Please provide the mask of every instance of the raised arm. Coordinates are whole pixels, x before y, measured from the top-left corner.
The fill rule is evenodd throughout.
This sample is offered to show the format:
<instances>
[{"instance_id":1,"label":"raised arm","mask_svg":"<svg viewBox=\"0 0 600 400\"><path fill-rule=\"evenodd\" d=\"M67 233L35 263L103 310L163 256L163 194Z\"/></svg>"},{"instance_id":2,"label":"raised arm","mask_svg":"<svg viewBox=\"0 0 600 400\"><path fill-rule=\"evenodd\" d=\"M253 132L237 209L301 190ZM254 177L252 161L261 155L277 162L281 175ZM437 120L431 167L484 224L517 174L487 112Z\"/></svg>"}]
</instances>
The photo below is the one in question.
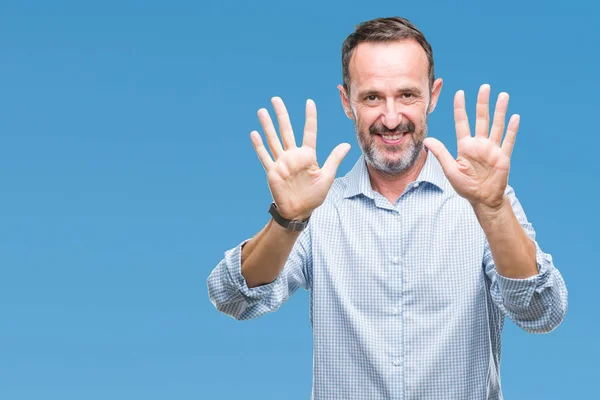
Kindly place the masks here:
<instances>
[{"instance_id":1,"label":"raised arm","mask_svg":"<svg viewBox=\"0 0 600 400\"><path fill-rule=\"evenodd\" d=\"M487 239L483 262L488 276L492 280L491 288L492 300L518 325L530 332L541 333L553 330L563 319L567 310L567 290L561 275L554 266L550 255L543 253L535 241L535 232L528 222L520 205L508 183L511 156L519 125L520 117L514 114L509 120L504 139L505 119L509 98L508 93L501 93L498 97L492 125L489 131L490 120L489 109L490 85L483 85L479 92L476 109L475 137L471 135L465 106L464 91L457 92L454 104L458 154L455 160L442 143L432 138L427 138L425 144L440 161L445 173L456 192L470 202Z\"/></svg>"},{"instance_id":2,"label":"raised arm","mask_svg":"<svg viewBox=\"0 0 600 400\"><path fill-rule=\"evenodd\" d=\"M321 169L317 163L316 155L317 113L315 103L311 100L306 101L306 117L302 147L297 147L289 116L283 101L276 96L272 101L280 128L281 142L267 109L258 110L258 116L264 131L271 154L267 150L258 131L252 131L251 137L254 148L266 172L268 184L275 203L282 217L289 220L305 220L309 218L314 209L322 204L333 182L338 167L350 148L348 143L339 144L333 151ZM287 230L271 219L264 228L242 248L241 263L242 274L246 280L249 288L269 283L275 280L281 271L300 233Z\"/></svg>"}]
</instances>

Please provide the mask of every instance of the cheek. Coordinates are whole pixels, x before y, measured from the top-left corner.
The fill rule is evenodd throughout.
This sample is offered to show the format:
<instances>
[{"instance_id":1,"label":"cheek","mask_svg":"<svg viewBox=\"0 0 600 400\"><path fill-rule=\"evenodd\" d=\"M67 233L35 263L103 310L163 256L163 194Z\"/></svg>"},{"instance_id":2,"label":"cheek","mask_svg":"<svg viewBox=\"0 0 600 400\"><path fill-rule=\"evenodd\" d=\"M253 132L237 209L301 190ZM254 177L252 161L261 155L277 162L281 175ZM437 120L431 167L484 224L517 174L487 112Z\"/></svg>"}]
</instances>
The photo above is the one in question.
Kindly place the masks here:
<instances>
[{"instance_id":1,"label":"cheek","mask_svg":"<svg viewBox=\"0 0 600 400\"><path fill-rule=\"evenodd\" d=\"M426 122L426 110L421 107L419 107L406 111L405 116L418 128L422 128Z\"/></svg>"},{"instance_id":2,"label":"cheek","mask_svg":"<svg viewBox=\"0 0 600 400\"><path fill-rule=\"evenodd\" d=\"M367 108L355 108L355 114L358 127L364 132L368 131L371 126L375 123L379 114L375 109Z\"/></svg>"}]
</instances>

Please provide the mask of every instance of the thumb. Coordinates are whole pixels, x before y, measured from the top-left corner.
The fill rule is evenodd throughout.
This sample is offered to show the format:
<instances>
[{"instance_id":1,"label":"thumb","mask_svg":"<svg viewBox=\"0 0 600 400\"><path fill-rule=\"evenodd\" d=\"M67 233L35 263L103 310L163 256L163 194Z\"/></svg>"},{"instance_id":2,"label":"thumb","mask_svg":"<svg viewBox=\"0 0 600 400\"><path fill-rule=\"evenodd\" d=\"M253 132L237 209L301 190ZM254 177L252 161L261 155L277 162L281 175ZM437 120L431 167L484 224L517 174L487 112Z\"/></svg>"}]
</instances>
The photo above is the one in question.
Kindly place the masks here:
<instances>
[{"instance_id":1,"label":"thumb","mask_svg":"<svg viewBox=\"0 0 600 400\"><path fill-rule=\"evenodd\" d=\"M339 166L341 162L347 154L351 147L349 143L342 143L335 148L327 159L322 169L325 174L331 177L335 178L336 173Z\"/></svg>"},{"instance_id":2,"label":"thumb","mask_svg":"<svg viewBox=\"0 0 600 400\"><path fill-rule=\"evenodd\" d=\"M434 138L429 137L424 140L424 144L433 154L437 158L441 165L446 175L455 168L455 160L442 142Z\"/></svg>"}]
</instances>

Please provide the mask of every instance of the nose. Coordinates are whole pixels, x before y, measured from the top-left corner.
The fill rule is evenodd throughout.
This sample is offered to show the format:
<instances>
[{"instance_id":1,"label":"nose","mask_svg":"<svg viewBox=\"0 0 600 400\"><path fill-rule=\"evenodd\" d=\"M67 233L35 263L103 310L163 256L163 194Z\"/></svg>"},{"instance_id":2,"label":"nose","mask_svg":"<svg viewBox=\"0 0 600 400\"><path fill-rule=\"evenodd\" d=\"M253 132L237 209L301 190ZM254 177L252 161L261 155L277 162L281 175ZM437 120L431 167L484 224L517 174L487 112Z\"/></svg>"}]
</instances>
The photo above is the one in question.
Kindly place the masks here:
<instances>
[{"instance_id":1,"label":"nose","mask_svg":"<svg viewBox=\"0 0 600 400\"><path fill-rule=\"evenodd\" d=\"M382 116L382 121L383 125L387 127L388 129L392 130L398 126L402 120L403 117L400 111L399 106L393 99L388 99L385 105L385 109Z\"/></svg>"}]
</instances>

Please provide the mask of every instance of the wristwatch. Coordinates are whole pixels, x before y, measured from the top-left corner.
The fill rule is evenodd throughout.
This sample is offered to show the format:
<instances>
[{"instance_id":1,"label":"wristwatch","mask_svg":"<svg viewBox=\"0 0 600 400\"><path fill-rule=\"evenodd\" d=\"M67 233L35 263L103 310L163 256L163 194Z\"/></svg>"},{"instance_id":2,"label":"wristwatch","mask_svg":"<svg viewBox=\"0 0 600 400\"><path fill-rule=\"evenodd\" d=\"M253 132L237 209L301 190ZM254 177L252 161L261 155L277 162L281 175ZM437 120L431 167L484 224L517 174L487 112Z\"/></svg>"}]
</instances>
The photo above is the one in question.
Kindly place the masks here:
<instances>
[{"instance_id":1,"label":"wristwatch","mask_svg":"<svg viewBox=\"0 0 600 400\"><path fill-rule=\"evenodd\" d=\"M286 229L290 231L300 232L305 229L308 224L310 217L304 220L290 220L286 219L280 215L277 207L274 201L270 206L269 213L277 223Z\"/></svg>"}]
</instances>

